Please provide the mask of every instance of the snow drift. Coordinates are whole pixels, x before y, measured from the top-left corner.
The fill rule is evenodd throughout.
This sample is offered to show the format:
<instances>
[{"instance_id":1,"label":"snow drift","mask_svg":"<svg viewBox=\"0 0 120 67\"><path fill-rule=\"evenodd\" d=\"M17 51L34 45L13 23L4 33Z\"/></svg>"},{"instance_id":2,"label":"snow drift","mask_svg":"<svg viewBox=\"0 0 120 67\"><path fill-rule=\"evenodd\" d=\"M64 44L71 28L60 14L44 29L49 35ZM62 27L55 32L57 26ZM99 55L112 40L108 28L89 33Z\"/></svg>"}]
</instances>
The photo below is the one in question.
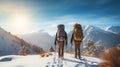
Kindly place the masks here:
<instances>
[{"instance_id":1,"label":"snow drift","mask_svg":"<svg viewBox=\"0 0 120 67\"><path fill-rule=\"evenodd\" d=\"M61 60L57 58L57 54L53 53L54 54L48 57L40 57L40 55L33 55L23 56L11 55L0 57L0 67L98 67L98 65L100 61L98 58L90 57L88 57L82 56L82 60L76 59L75 59L73 55L65 53L65 57L64 60ZM1 60L9 58L12 60L6 60L6 63L5 61L1 61Z\"/></svg>"}]
</instances>

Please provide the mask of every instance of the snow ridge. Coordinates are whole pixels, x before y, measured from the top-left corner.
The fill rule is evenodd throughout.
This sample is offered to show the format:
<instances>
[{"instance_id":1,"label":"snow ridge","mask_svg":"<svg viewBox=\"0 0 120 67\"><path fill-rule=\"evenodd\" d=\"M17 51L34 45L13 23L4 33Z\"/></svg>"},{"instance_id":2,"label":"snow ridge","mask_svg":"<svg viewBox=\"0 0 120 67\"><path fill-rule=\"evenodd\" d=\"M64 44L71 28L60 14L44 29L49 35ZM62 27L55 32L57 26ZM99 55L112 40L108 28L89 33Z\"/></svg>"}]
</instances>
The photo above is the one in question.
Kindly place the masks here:
<instances>
[{"instance_id":1,"label":"snow ridge","mask_svg":"<svg viewBox=\"0 0 120 67\"><path fill-rule=\"evenodd\" d=\"M57 55L53 55L56 53L51 53L54 54L48 57L40 57L40 55L33 55L23 56L11 55L0 57L0 60L7 58L12 58L12 60L4 62L5 61L0 61L0 67L98 67L98 65L100 61L98 58L91 57L87 57L83 56L82 57L81 61L80 59L75 59L73 55L74 54L70 54L66 53L65 54L64 60L62 60L56 57L59 55L55 54ZM54 60L55 57L55 62Z\"/></svg>"}]
</instances>

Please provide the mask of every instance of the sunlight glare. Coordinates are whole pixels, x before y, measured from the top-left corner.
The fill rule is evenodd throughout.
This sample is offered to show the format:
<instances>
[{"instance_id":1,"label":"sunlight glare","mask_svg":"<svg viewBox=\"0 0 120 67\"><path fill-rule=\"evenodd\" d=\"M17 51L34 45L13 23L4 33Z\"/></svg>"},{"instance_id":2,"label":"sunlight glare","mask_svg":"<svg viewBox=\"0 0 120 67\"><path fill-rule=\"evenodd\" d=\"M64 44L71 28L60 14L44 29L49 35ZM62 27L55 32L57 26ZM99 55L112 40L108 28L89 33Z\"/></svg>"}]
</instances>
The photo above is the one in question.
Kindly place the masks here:
<instances>
[{"instance_id":1,"label":"sunlight glare","mask_svg":"<svg viewBox=\"0 0 120 67\"><path fill-rule=\"evenodd\" d=\"M14 29L15 28L16 29L16 33L22 33L26 32L29 28L30 24L28 17L24 15L16 15L18 16L13 16L11 19L11 23Z\"/></svg>"}]
</instances>

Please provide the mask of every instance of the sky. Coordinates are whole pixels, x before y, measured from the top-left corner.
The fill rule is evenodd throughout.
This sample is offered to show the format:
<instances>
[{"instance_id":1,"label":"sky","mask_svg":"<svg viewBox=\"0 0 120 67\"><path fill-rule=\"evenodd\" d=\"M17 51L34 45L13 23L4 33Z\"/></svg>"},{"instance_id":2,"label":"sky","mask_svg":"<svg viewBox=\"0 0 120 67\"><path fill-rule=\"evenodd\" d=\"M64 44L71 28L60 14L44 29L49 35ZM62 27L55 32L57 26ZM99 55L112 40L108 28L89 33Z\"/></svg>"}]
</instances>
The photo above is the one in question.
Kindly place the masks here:
<instances>
[{"instance_id":1,"label":"sky","mask_svg":"<svg viewBox=\"0 0 120 67\"><path fill-rule=\"evenodd\" d=\"M65 30L68 32L72 30L73 28L73 24L75 23L79 23L83 26L87 25L91 25L99 27L104 27L113 25L114 26L120 26L120 0L0 0L0 27L1 27L7 31L12 33L13 34L25 34L39 31L43 31L47 32L51 35L54 35L57 30L57 25L60 24L64 24L65 26Z\"/></svg>"}]
</instances>

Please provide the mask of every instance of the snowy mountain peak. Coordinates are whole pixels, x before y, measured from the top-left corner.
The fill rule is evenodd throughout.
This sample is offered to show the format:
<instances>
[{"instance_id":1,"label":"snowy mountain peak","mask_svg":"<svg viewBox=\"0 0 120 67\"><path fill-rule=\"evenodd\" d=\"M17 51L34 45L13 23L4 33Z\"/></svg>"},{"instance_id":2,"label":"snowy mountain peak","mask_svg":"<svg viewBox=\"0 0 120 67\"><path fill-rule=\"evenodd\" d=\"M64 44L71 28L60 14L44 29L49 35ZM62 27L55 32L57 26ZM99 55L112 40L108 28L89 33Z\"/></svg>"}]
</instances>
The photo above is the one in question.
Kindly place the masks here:
<instances>
[{"instance_id":1,"label":"snowy mountain peak","mask_svg":"<svg viewBox=\"0 0 120 67\"><path fill-rule=\"evenodd\" d=\"M88 25L84 27L86 28L82 30L84 30L84 35L89 35L91 33L95 33L102 32L106 32L100 28L94 26Z\"/></svg>"},{"instance_id":2,"label":"snowy mountain peak","mask_svg":"<svg viewBox=\"0 0 120 67\"><path fill-rule=\"evenodd\" d=\"M87 25L84 30L84 38L83 42L85 43L89 40L93 40L95 43L100 42L100 44L104 45L106 47L115 47L115 45L118 45L120 41L120 35L114 33L109 31L104 31L106 30L93 26ZM109 30L114 31L112 30L116 31L114 30L119 31L120 30L119 26L115 27L117 26L113 27L115 26L110 26L105 29Z\"/></svg>"},{"instance_id":3,"label":"snowy mountain peak","mask_svg":"<svg viewBox=\"0 0 120 67\"><path fill-rule=\"evenodd\" d=\"M99 28L91 25L87 25L87 27L86 25L84 30L86 31L87 30L93 30L100 31L101 30L102 32L102 29Z\"/></svg>"},{"instance_id":4,"label":"snowy mountain peak","mask_svg":"<svg viewBox=\"0 0 120 67\"><path fill-rule=\"evenodd\" d=\"M108 31L113 33L118 34L120 35L120 26L109 26L103 29L106 31Z\"/></svg>"},{"instance_id":5,"label":"snowy mountain peak","mask_svg":"<svg viewBox=\"0 0 120 67\"><path fill-rule=\"evenodd\" d=\"M105 27L104 30L107 31L109 30L109 28L113 27L111 26L107 26L109 27Z\"/></svg>"}]
</instances>

